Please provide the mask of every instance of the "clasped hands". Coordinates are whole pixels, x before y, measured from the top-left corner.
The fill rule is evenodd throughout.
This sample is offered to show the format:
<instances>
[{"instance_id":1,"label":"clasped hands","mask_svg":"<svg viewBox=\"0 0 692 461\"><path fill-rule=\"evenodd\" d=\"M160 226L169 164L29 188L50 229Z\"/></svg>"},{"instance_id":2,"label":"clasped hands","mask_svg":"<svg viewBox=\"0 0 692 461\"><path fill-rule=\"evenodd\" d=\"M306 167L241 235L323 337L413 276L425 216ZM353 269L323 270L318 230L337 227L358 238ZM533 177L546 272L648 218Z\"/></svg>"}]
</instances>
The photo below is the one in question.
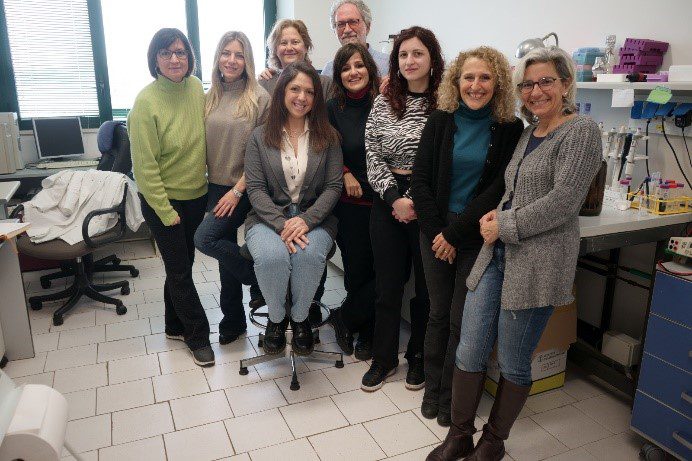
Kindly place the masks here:
<instances>
[{"instance_id":1,"label":"clasped hands","mask_svg":"<svg viewBox=\"0 0 692 461\"><path fill-rule=\"evenodd\" d=\"M303 218L296 216L285 221L284 227L280 235L281 238L288 250L292 254L297 253L296 244L303 250L309 243L309 241L306 234L310 231Z\"/></svg>"},{"instance_id":2,"label":"clasped hands","mask_svg":"<svg viewBox=\"0 0 692 461\"><path fill-rule=\"evenodd\" d=\"M392 207L392 216L398 221L404 223L408 223L417 219L417 215L414 208L413 201L409 198L403 197L394 201Z\"/></svg>"},{"instance_id":3,"label":"clasped hands","mask_svg":"<svg viewBox=\"0 0 692 461\"><path fill-rule=\"evenodd\" d=\"M480 232L483 238L486 245L490 245L494 243L499 237L499 227L497 217L497 210L492 210L487 213L479 220L480 228Z\"/></svg>"}]
</instances>

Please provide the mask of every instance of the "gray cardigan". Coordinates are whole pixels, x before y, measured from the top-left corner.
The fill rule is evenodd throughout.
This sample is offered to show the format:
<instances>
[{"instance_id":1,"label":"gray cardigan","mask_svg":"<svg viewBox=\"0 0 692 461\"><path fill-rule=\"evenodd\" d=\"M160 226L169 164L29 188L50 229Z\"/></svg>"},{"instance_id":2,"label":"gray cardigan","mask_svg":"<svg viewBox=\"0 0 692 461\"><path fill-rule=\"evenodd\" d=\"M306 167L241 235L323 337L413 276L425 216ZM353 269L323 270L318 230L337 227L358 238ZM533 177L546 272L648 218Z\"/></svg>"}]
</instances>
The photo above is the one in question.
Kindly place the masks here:
<instances>
[{"instance_id":1,"label":"gray cardigan","mask_svg":"<svg viewBox=\"0 0 692 461\"><path fill-rule=\"evenodd\" d=\"M282 232L287 216L287 210L291 202L283 169L279 150L267 146L263 142L265 124L254 129L247 145L244 165L248 196L252 206L245 222L245 233L254 225L261 222L272 228L278 233ZM300 217L305 221L310 230L318 226L324 228L333 239L337 231L337 218L331 214L341 194L342 186L342 151L338 143L322 152L308 151L308 160L304 179L299 198Z\"/></svg>"},{"instance_id":2,"label":"gray cardigan","mask_svg":"<svg viewBox=\"0 0 692 461\"><path fill-rule=\"evenodd\" d=\"M497 209L500 239L505 245L505 268L501 299L501 308L515 310L536 307L565 305L573 300L571 292L574 279L579 248L579 233L578 214L592 180L600 166L602 147L601 135L597 124L588 117L578 116L567 121L547 135L546 139L530 154L524 157L528 141L535 127L531 126L524 130L505 173L505 193ZM484 245L467 280L468 289L474 290L492 258L494 245ZM511 198L513 207L503 211L502 207ZM519 172L515 187L515 176Z\"/></svg>"}]
</instances>

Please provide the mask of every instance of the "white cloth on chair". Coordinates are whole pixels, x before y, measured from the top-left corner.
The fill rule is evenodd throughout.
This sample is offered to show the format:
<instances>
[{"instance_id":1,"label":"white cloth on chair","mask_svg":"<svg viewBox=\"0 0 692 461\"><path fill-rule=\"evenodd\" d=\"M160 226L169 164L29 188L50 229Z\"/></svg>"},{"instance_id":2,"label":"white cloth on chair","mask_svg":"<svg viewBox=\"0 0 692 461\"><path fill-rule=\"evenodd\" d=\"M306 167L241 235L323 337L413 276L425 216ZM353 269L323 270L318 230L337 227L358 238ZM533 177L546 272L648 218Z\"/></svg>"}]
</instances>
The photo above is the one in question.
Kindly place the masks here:
<instances>
[{"instance_id":1,"label":"white cloth on chair","mask_svg":"<svg viewBox=\"0 0 692 461\"><path fill-rule=\"evenodd\" d=\"M141 211L141 207L135 183L123 174L99 170L71 171L59 171L42 181L42 190L31 200L24 204L25 214L24 220L31 223L31 227L27 232L32 242L40 243L59 238L72 245L83 241L82 226L85 217L91 211L113 207L121 202L126 183L128 187L126 206L126 222L131 230L136 231L144 220ZM116 212L98 216L91 220L88 232L90 236L101 234L114 227L118 220Z\"/></svg>"}]
</instances>

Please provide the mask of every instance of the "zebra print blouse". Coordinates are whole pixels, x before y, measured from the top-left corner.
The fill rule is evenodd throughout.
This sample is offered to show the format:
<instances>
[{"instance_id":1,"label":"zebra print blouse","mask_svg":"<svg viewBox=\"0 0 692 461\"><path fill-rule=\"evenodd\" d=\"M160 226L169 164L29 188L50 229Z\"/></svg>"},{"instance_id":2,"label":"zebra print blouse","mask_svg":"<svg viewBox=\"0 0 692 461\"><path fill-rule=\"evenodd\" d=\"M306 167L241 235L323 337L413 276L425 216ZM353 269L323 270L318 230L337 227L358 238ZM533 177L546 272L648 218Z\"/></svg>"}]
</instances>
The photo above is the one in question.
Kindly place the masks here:
<instances>
[{"instance_id":1,"label":"zebra print blouse","mask_svg":"<svg viewBox=\"0 0 692 461\"><path fill-rule=\"evenodd\" d=\"M365 139L367 172L368 180L374 190L384 201L386 192L392 188L396 191L397 183L389 168L412 170L421 134L428 117L426 113L427 104L426 97L421 94L408 94L406 101L406 108L403 116L399 121L388 102L382 95L377 95L367 121L365 131ZM407 191L404 197L411 198Z\"/></svg>"}]
</instances>

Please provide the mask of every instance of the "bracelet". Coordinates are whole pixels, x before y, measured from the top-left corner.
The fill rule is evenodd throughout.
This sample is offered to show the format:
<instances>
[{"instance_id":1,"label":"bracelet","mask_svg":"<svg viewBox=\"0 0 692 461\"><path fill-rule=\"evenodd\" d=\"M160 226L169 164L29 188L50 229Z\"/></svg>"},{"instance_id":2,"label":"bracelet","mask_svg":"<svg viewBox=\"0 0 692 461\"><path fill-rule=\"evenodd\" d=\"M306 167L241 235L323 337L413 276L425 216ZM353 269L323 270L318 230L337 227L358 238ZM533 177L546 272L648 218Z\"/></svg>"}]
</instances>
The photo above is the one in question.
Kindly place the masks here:
<instances>
[{"instance_id":1,"label":"bracelet","mask_svg":"<svg viewBox=\"0 0 692 461\"><path fill-rule=\"evenodd\" d=\"M242 198L243 194L243 192L241 192L234 188L232 188L232 191L234 195L238 198Z\"/></svg>"}]
</instances>

